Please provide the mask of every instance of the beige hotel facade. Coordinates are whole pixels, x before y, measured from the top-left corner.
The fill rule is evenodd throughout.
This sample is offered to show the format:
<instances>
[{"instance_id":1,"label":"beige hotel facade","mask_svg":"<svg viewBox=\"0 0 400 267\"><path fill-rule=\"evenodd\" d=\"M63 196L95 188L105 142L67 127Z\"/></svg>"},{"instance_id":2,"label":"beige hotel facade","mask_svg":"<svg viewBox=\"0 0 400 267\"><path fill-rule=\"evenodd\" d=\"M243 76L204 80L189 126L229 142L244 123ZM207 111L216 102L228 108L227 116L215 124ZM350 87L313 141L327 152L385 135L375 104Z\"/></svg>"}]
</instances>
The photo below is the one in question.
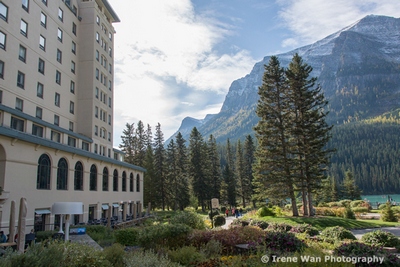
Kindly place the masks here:
<instances>
[{"instance_id":1,"label":"beige hotel facade","mask_svg":"<svg viewBox=\"0 0 400 267\"><path fill-rule=\"evenodd\" d=\"M17 214L21 197L27 198L27 214L26 221L27 229L46 230L53 229L59 218L50 211L54 202L82 202L84 214L71 216L71 223L76 224L106 217L108 212L122 220L134 212L142 209L143 201L143 177L145 170L141 167L125 163L121 151L113 148L114 66L114 23L121 22L107 0L0 0L0 185L3 191L0 197L0 230L8 231L11 201L15 201Z\"/></svg>"}]
</instances>

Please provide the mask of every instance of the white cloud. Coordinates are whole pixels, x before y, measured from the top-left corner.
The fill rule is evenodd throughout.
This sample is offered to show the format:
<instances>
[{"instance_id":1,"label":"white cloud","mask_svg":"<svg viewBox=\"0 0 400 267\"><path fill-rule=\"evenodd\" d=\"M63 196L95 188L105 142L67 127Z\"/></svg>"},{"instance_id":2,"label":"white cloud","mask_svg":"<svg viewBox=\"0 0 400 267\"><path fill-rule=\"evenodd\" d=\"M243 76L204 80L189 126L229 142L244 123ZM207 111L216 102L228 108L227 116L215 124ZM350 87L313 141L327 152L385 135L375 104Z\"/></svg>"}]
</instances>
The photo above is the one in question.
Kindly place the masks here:
<instances>
[{"instance_id":1,"label":"white cloud","mask_svg":"<svg viewBox=\"0 0 400 267\"><path fill-rule=\"evenodd\" d=\"M343 28L370 14L391 16L396 17L400 17L400 1L388 0L337 0L333 1L313 0L276 0L281 6L280 17L284 20L287 27L294 32L295 36L290 39L290 44L287 40L283 45L294 44L294 48L298 46L294 40L303 45L308 44L323 38L330 34L342 29Z\"/></svg>"},{"instance_id":2,"label":"white cloud","mask_svg":"<svg viewBox=\"0 0 400 267\"><path fill-rule=\"evenodd\" d=\"M139 120L154 127L159 121L166 139L178 129L183 118L187 116L199 116L203 117L210 111L216 111L215 106L210 108L206 105L215 105L221 107L224 96L232 81L243 76L248 73L255 62L248 52L238 49L228 54L218 53L214 47L232 33L228 26L207 15L196 13L190 0L137 0L133 1L109 0L110 3L122 22L114 24L116 30L115 41L115 82L114 105L114 147L121 143L119 138L126 123L135 123Z\"/></svg>"}]
</instances>

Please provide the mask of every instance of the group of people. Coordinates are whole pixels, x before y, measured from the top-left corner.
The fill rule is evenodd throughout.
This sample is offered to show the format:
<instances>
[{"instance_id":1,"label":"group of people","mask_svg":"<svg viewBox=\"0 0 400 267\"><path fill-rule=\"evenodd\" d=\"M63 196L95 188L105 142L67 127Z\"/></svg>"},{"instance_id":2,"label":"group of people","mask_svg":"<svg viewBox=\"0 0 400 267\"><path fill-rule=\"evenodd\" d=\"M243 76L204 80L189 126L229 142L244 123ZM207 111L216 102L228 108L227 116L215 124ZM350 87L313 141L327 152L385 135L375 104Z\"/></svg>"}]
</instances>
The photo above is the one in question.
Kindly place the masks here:
<instances>
[{"instance_id":1,"label":"group of people","mask_svg":"<svg viewBox=\"0 0 400 267\"><path fill-rule=\"evenodd\" d=\"M12 241L10 240L9 235L5 235L4 232L5 231L0 231L0 243L15 242L17 242L18 236L18 232L16 235L15 233L14 240ZM36 239L36 236L34 230L35 229L31 229L31 231L29 235L31 236L35 236Z\"/></svg>"},{"instance_id":2,"label":"group of people","mask_svg":"<svg viewBox=\"0 0 400 267\"><path fill-rule=\"evenodd\" d=\"M233 216L235 216L237 218L240 216L242 216L242 212L243 212L242 208L236 209L238 208L233 207L231 210L232 217ZM226 209L225 213L227 218L229 215L230 210L228 209Z\"/></svg>"}]
</instances>

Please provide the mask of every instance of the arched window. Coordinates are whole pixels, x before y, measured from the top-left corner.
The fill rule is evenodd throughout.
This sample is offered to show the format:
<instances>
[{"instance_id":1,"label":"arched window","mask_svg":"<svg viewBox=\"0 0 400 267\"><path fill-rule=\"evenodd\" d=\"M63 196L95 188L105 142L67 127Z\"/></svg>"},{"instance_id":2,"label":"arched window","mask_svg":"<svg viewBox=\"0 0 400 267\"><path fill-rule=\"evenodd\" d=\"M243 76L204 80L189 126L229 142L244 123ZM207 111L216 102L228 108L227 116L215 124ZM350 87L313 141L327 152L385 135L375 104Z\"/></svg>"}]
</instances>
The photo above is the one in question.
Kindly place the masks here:
<instances>
[{"instance_id":1,"label":"arched window","mask_svg":"<svg viewBox=\"0 0 400 267\"><path fill-rule=\"evenodd\" d=\"M140 192L140 178L139 174L137 174L136 179L136 191L139 192Z\"/></svg>"},{"instance_id":2,"label":"arched window","mask_svg":"<svg viewBox=\"0 0 400 267\"><path fill-rule=\"evenodd\" d=\"M122 191L126 192L127 190L127 176L125 171L123 171L122 176Z\"/></svg>"},{"instance_id":3,"label":"arched window","mask_svg":"<svg viewBox=\"0 0 400 267\"><path fill-rule=\"evenodd\" d=\"M130 175L130 183L129 181L130 185L130 192L133 192L134 190L134 177L132 172Z\"/></svg>"},{"instance_id":4,"label":"arched window","mask_svg":"<svg viewBox=\"0 0 400 267\"><path fill-rule=\"evenodd\" d=\"M118 191L118 171L115 169L113 173L113 191Z\"/></svg>"},{"instance_id":5,"label":"arched window","mask_svg":"<svg viewBox=\"0 0 400 267\"><path fill-rule=\"evenodd\" d=\"M90 190L93 191L97 191L97 167L93 164L90 169Z\"/></svg>"},{"instance_id":6,"label":"arched window","mask_svg":"<svg viewBox=\"0 0 400 267\"><path fill-rule=\"evenodd\" d=\"M81 162L79 161L75 164L74 181L74 190L78 190L82 191L83 189L83 166Z\"/></svg>"},{"instance_id":7,"label":"arched window","mask_svg":"<svg viewBox=\"0 0 400 267\"><path fill-rule=\"evenodd\" d=\"M49 157L45 154L41 155L38 162L37 179L37 189L50 189L51 167L51 162Z\"/></svg>"},{"instance_id":8,"label":"arched window","mask_svg":"<svg viewBox=\"0 0 400 267\"><path fill-rule=\"evenodd\" d=\"M57 190L67 190L68 178L68 166L67 161L63 158L61 158L58 163L57 176Z\"/></svg>"},{"instance_id":9,"label":"arched window","mask_svg":"<svg viewBox=\"0 0 400 267\"><path fill-rule=\"evenodd\" d=\"M108 191L109 184L108 169L105 167L104 166L103 173L103 181L102 186L103 184L102 189L104 191Z\"/></svg>"}]
</instances>

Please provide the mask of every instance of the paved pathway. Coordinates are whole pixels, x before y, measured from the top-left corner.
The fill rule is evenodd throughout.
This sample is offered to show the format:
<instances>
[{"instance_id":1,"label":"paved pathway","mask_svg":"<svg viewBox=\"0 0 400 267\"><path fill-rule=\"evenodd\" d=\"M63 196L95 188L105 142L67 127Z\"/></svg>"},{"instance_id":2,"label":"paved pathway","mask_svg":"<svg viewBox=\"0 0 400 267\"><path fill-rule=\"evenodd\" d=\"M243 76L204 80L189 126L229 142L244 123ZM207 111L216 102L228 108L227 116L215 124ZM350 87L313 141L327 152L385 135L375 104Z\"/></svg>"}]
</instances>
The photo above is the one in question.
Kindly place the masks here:
<instances>
[{"instance_id":1,"label":"paved pathway","mask_svg":"<svg viewBox=\"0 0 400 267\"><path fill-rule=\"evenodd\" d=\"M228 229L230 224L237 218L233 216L227 216L229 217L225 217L226 221L225 225L221 226L223 229Z\"/></svg>"}]
</instances>

